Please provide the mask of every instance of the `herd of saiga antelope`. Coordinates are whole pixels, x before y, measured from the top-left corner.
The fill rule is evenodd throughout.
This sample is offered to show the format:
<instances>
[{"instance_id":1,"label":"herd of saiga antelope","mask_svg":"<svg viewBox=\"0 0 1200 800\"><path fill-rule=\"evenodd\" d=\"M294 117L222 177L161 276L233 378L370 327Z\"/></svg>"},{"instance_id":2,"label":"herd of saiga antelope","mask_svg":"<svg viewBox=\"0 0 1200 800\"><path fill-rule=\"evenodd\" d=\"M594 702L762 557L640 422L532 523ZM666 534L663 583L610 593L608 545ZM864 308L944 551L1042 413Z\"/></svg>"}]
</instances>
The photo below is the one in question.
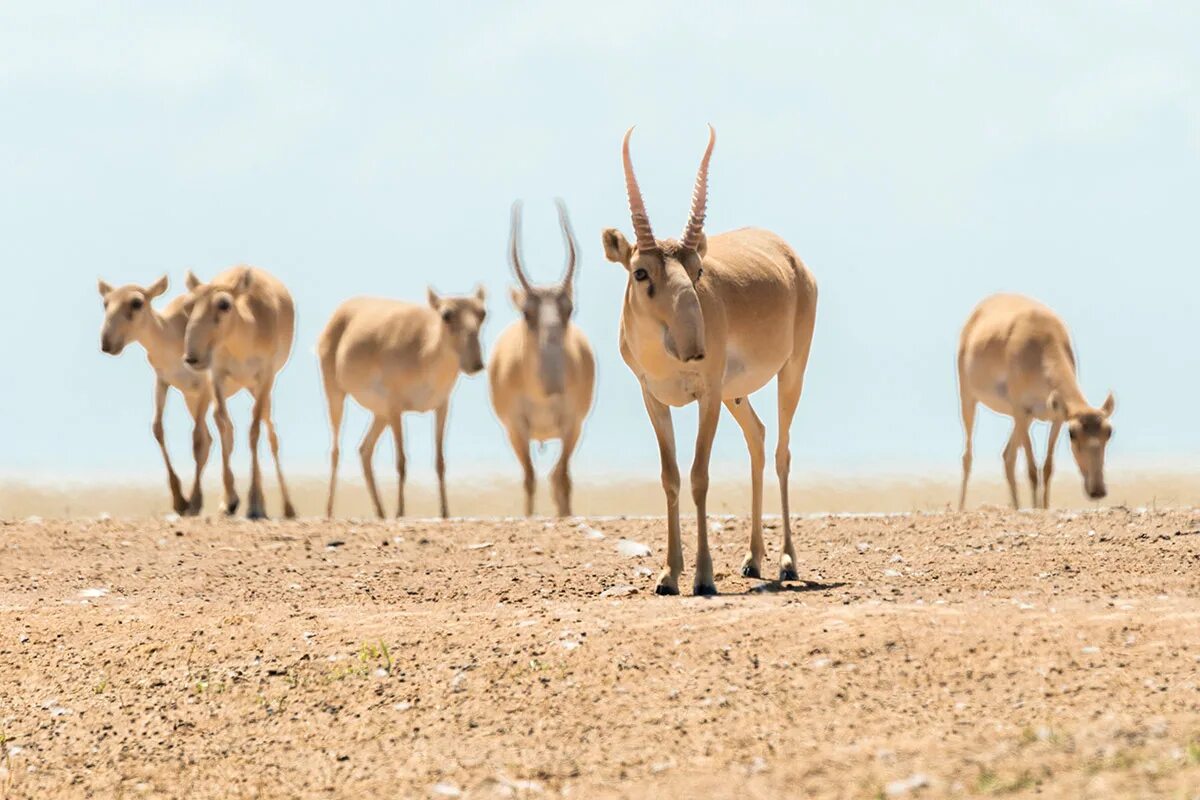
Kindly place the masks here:
<instances>
[{"instance_id":1,"label":"herd of saiga antelope","mask_svg":"<svg viewBox=\"0 0 1200 800\"><path fill-rule=\"evenodd\" d=\"M706 500L711 447L722 404L738 422L750 451L752 483L752 530L741 574L759 578L765 551L762 535L762 480L765 461L764 426L749 403L749 395L777 377L779 431L775 462L781 492L783 540L780 580L798 579L788 511L789 430L801 393L815 322L817 287L812 275L786 242L767 230L748 228L707 237L704 231L708 168L716 137L711 128L681 239L654 236L633 169L626 132L622 156L635 243L613 227L601 233L605 255L628 271L620 328L620 354L641 383L643 400L658 440L667 505L668 559L655 587L658 594L676 594L683 566L678 503L680 481L670 407L699 402L699 424L690 486L697 513L696 594L716 593L706 527ZM198 514L202 503L200 479L212 443L205 416L211 403L221 439L226 513L233 514L239 503L229 462L234 433L226 405L229 396L246 388L254 399L249 435L252 467L248 516L265 517L257 443L265 425L288 518L295 514L279 463L278 440L270 412L274 378L289 356L294 334L294 304L284 284L262 270L242 265L205 284L188 272L186 293L156 312L149 303L167 289L166 277L147 287L98 285L106 309L100 349L115 356L129 340L141 342L157 375L154 432L166 465L174 507L180 514ZM425 306L378 298L355 298L337 308L317 343L333 436L327 515L332 515L345 395L349 394L375 416L359 450L371 500L383 517L371 461L376 441L389 426L395 438L399 484L398 514L404 514L405 459L400 419L405 411L436 411L436 463L442 516L447 516L443 443L450 394L461 371L473 375L484 368L479 335L486 313L483 287L466 297L441 297L430 288ZM1035 506L1048 507L1054 446L1064 423L1089 496L1104 497L1103 462L1114 404L1111 393L1099 409L1088 404L1079 387L1067 327L1051 309L1019 295L995 295L984 300L972 313L959 337L958 379L966 438L959 508L963 507L971 464L974 415L978 402L1014 419L1014 429L1002 455L1013 506L1019 505L1015 473L1018 447L1024 449ZM535 483L529 442L561 439L562 451L551 478L558 515L570 515L569 461L592 403L595 366L590 344L571 320L577 249L564 204L557 206L567 249L566 274L556 286L533 286L525 274L520 255L520 204L513 206L508 257L520 286L510 293L523 317L501 333L488 363L491 400L524 471L525 514L532 514ZM162 417L168 386L183 393L194 421L195 476L190 498L186 500L164 443ZM1034 419L1051 422L1045 462L1038 470L1028 429Z\"/></svg>"}]
</instances>

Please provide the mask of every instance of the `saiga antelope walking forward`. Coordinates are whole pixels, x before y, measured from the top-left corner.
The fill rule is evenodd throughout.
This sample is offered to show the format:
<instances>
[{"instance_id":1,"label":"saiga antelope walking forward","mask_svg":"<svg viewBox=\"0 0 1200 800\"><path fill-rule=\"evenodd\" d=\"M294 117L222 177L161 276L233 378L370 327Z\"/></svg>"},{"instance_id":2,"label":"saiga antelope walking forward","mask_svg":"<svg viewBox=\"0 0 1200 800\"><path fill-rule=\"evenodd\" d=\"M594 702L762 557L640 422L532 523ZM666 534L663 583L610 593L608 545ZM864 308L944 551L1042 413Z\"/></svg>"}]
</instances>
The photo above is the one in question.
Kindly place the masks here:
<instances>
[{"instance_id":1,"label":"saiga antelope walking forward","mask_svg":"<svg viewBox=\"0 0 1200 800\"><path fill-rule=\"evenodd\" d=\"M198 515L202 506L201 478L213 442L205 419L211 400L208 376L188 369L183 363L184 335L190 310L190 296L185 294L170 301L161 313L152 308L151 302L166 291L169 281L165 275L149 287L133 285L113 287L101 279L97 285L106 310L101 336L101 351L118 356L129 342L141 343L156 374L155 409L152 431L165 463L174 511L182 515ZM190 499L184 497L180 480L172 465L164 439L163 416L169 386L174 387L182 394L193 421L193 451L195 471Z\"/></svg>"},{"instance_id":2,"label":"saiga antelope walking forward","mask_svg":"<svg viewBox=\"0 0 1200 800\"><path fill-rule=\"evenodd\" d=\"M483 369L479 332L486 315L484 290L480 285L473 296L440 298L430 287L426 306L379 298L356 298L343 303L334 313L319 338L318 351L332 429L331 472L326 514L332 516L340 449L340 430L347 393L375 416L359 448L367 488L379 518L385 516L373 476L372 457L379 435L390 425L395 441L399 482L397 516L403 516L406 469L401 416L406 411L435 411L435 441L441 517L449 517L445 483L444 439L450 395L460 372L474 374Z\"/></svg>"},{"instance_id":3,"label":"saiga antelope walking forward","mask_svg":"<svg viewBox=\"0 0 1200 800\"><path fill-rule=\"evenodd\" d=\"M790 465L789 430L800 396L815 323L817 287L811 274L783 239L766 230L747 228L708 237L704 233L708 167L716 136L711 127L709 141L698 172L689 218L680 240L654 238L628 150L632 127L624 136L622 156L635 241L632 246L618 229L609 228L601 235L607 259L623 264L629 273L620 323L620 353L641 383L644 402L658 439L668 517L668 560L655 588L658 594L676 594L683 565L678 506L679 479L670 407L699 402L699 423L691 480L698 530L694 593L716 593L706 528L706 505L711 447L723 402L741 428L750 453L752 480L752 524L750 549L742 564L742 575L759 578L765 549L762 537L762 474L765 462L764 427L747 400L749 395L777 377L779 430L775 461L782 501L784 542L779 577L794 581L798 575L789 519L788 480Z\"/></svg>"},{"instance_id":4,"label":"saiga antelope walking forward","mask_svg":"<svg viewBox=\"0 0 1200 800\"><path fill-rule=\"evenodd\" d=\"M561 283L549 286L533 286L524 272L520 252L521 203L513 204L508 258L521 288L511 288L511 300L524 317L506 328L497 341L488 364L489 384L492 404L505 429L524 472L525 514L532 516L536 481L530 451L531 439L541 442L560 438L563 449L551 477L558 516L571 515L571 482L568 465L593 399L595 364L590 344L581 330L570 320L573 312L573 279L577 258L577 247L564 203L556 201L567 253L567 264Z\"/></svg>"},{"instance_id":5,"label":"saiga antelope walking forward","mask_svg":"<svg viewBox=\"0 0 1200 800\"><path fill-rule=\"evenodd\" d=\"M1032 505L1039 508L1039 473L1034 457L1029 429L1033 419L1051 422L1041 481L1041 508L1049 508L1049 488L1055 445L1063 424L1068 427L1072 453L1084 479L1085 492L1093 499L1102 499L1107 493L1103 474L1105 450L1113 430L1109 419L1116 405L1111 391L1100 408L1089 406L1077 382L1075 358L1066 325L1051 309L1027 297L1000 293L986 299L977 306L962 329L957 355L958 379L965 439L959 509L963 510L972 460L973 425L978 401L994 411L1014 418L1014 429L1002 454L1013 507L1019 507L1015 470L1018 447L1024 450L1032 492Z\"/></svg>"},{"instance_id":6,"label":"saiga antelope walking forward","mask_svg":"<svg viewBox=\"0 0 1200 800\"><path fill-rule=\"evenodd\" d=\"M294 305L289 292L279 280L262 270L240 265L220 274L210 284L203 284L189 271L185 280L191 293L192 308L184 335L184 362L195 371L208 373L215 401L215 418L221 438L224 488L224 512L233 515L239 504L230 463L233 441L233 426L226 407L228 397L245 387L254 399L249 432L252 470L247 516L252 519L266 518L258 449L261 426L265 422L286 518L296 517L279 461L279 443L271 412L272 392L277 374L288 359L293 342L295 323Z\"/></svg>"}]
</instances>

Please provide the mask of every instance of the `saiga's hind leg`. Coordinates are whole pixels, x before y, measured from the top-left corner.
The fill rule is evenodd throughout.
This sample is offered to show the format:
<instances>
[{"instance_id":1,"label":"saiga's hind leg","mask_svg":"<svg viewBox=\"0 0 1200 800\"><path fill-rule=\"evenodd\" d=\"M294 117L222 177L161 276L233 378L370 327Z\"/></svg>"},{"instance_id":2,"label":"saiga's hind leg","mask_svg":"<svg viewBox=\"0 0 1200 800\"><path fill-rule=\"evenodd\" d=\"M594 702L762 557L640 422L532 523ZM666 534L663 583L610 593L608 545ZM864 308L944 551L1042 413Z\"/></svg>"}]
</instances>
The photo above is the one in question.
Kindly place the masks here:
<instances>
[{"instance_id":1,"label":"saiga's hind leg","mask_svg":"<svg viewBox=\"0 0 1200 800\"><path fill-rule=\"evenodd\" d=\"M272 389L268 389L264 403L264 421L267 427L268 437L274 465L284 507L284 518L289 519L295 519L296 513L283 474L279 456L279 442L273 419L271 397Z\"/></svg>"},{"instance_id":2,"label":"saiga's hind leg","mask_svg":"<svg viewBox=\"0 0 1200 800\"><path fill-rule=\"evenodd\" d=\"M406 455L404 445L402 412L394 410L390 424L393 434L395 446L396 464L398 479L398 485L397 518L405 516Z\"/></svg>"},{"instance_id":3,"label":"saiga's hind leg","mask_svg":"<svg viewBox=\"0 0 1200 800\"><path fill-rule=\"evenodd\" d=\"M749 451L751 466L752 490L752 511L750 549L743 561L741 571L743 576L753 578L761 578L761 562L765 554L765 547L762 534L762 515L763 475L765 464L765 428L750 404L747 396L733 400L725 400L724 404L741 428Z\"/></svg>"},{"instance_id":4,"label":"saiga's hind leg","mask_svg":"<svg viewBox=\"0 0 1200 800\"><path fill-rule=\"evenodd\" d=\"M1009 487L1011 503L1014 509L1020 509L1015 469L1018 452L1027 438L1031 418L1024 414L1019 412L1014 415L1014 425L1012 433L1003 451L1003 460L1005 471L1005 476Z\"/></svg>"},{"instance_id":5,"label":"saiga's hind leg","mask_svg":"<svg viewBox=\"0 0 1200 800\"><path fill-rule=\"evenodd\" d=\"M328 372L323 366L325 390L329 412L331 432L330 476L326 509L326 516L332 519L340 453L340 430L344 413L345 393L337 385Z\"/></svg>"},{"instance_id":6,"label":"saiga's hind leg","mask_svg":"<svg viewBox=\"0 0 1200 800\"><path fill-rule=\"evenodd\" d=\"M379 496L375 480L372 461L374 450L378 439L387 425L386 419L376 414L359 447L360 459L369 496L373 503L377 516L382 519L385 515Z\"/></svg>"},{"instance_id":7,"label":"saiga's hind leg","mask_svg":"<svg viewBox=\"0 0 1200 800\"><path fill-rule=\"evenodd\" d=\"M962 459L962 475L958 511L964 511L968 480L971 471L973 455L973 431L976 411L978 402L963 382L964 379L960 372L960 393L961 413L965 436L965 444Z\"/></svg>"},{"instance_id":8,"label":"saiga's hind leg","mask_svg":"<svg viewBox=\"0 0 1200 800\"><path fill-rule=\"evenodd\" d=\"M776 452L776 468L780 489L783 533L784 537L780 563L780 580L799 580L798 569L791 529L789 494L790 464L790 428L801 397L808 352L806 347L801 357L788 362L777 377L778 391L778 442Z\"/></svg>"}]
</instances>

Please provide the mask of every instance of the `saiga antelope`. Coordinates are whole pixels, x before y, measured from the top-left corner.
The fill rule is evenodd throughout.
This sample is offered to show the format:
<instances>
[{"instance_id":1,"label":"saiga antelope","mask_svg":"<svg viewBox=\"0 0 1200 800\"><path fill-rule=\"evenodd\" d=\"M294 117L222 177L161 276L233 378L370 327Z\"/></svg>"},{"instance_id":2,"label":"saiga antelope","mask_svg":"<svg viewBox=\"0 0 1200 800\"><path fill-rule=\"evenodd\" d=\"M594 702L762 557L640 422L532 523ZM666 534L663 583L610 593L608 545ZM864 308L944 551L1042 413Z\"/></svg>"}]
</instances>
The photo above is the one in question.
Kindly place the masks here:
<instances>
[{"instance_id":1,"label":"saiga antelope","mask_svg":"<svg viewBox=\"0 0 1200 800\"><path fill-rule=\"evenodd\" d=\"M764 427L749 403L747 396L777 377L779 430L775 461L781 492L784 541L780 564L781 580L796 580L798 575L790 527L788 492L790 426L799 401L815 323L817 287L811 274L783 239L766 230L747 228L708 237L704 233L708 167L716 137L710 125L709 141L698 171L690 214L680 240L654 238L628 150L632 128L625 134L622 150L626 186L635 238L632 246L618 229L606 229L601 236L607 259L623 264L628 273L620 326L620 352L641 383L644 402L658 439L668 518L667 564L657 580L656 593L676 594L683 565L678 505L679 479L670 407L699 402L699 423L691 480L698 530L694 594L716 593L706 528L706 505L711 447L723 402L741 428L750 453L752 485L752 524L750 549L742 564L742 575L759 578L765 549L762 537L762 475L765 462Z\"/></svg>"},{"instance_id":2,"label":"saiga antelope","mask_svg":"<svg viewBox=\"0 0 1200 800\"><path fill-rule=\"evenodd\" d=\"M558 516L571 516L571 482L568 465L593 399L595 364L590 344L581 330L570 321L573 311L573 280L577 258L577 247L564 203L559 199L557 207L567 252L566 270L560 283L549 286L533 286L525 273L520 254L521 203L512 206L509 260L520 287L510 289L512 302L524 317L508 327L498 338L487 367L492 405L503 425L524 472L525 514L532 516L536 481L530 451L531 439L540 442L561 439L561 453L551 477Z\"/></svg>"},{"instance_id":3,"label":"saiga antelope","mask_svg":"<svg viewBox=\"0 0 1200 800\"><path fill-rule=\"evenodd\" d=\"M972 459L973 428L977 403L982 402L993 411L1014 418L1014 429L1002 454L1013 508L1019 507L1015 470L1018 447L1024 450L1032 492L1032 506L1038 507L1039 472L1034 457L1029 429L1033 419L1051 422L1041 481L1041 508L1049 508L1049 487L1055 446L1062 426L1067 425L1073 454L1084 480L1085 491L1093 499L1102 499L1107 493L1103 474L1105 451L1113 430L1109 420L1116 405L1111 391L1100 408L1089 406L1077 382L1075 358L1066 325L1051 309L1027 297L998 293L977 305L961 332L957 357L958 379L965 439L959 509L964 507Z\"/></svg>"},{"instance_id":4,"label":"saiga antelope","mask_svg":"<svg viewBox=\"0 0 1200 800\"><path fill-rule=\"evenodd\" d=\"M138 342L144 347L148 360L156 374L155 407L152 431L165 463L174 511L182 515L198 515L202 507L201 478L213 442L205 419L212 398L208 377L187 368L183 363L184 335L190 310L190 299L187 293L170 301L161 313L152 308L151 302L166 291L169 281L165 275L148 287L133 285L114 287L102 280L97 284L104 303L105 315L101 335L101 351L118 356L129 342ZM174 387L182 394L193 421L193 450L195 473L190 498L184 498L180 480L172 465L164 439L163 416L169 386Z\"/></svg>"},{"instance_id":5,"label":"saiga antelope","mask_svg":"<svg viewBox=\"0 0 1200 800\"><path fill-rule=\"evenodd\" d=\"M332 518L340 449L340 430L347 393L375 416L359 448L367 488L378 516L385 517L374 479L372 457L379 435L390 425L394 436L399 480L397 516L403 516L406 461L403 442L402 413L435 411L436 470L438 479L441 517L449 517L445 483L444 439L450 395L460 372L475 374L484 368L478 334L486 315L484 290L481 285L472 296L442 298L429 287L426 306L379 298L356 298L343 303L334 313L319 338L318 353L329 410L332 436L330 484L326 512Z\"/></svg>"},{"instance_id":6,"label":"saiga antelope","mask_svg":"<svg viewBox=\"0 0 1200 800\"><path fill-rule=\"evenodd\" d=\"M271 412L272 393L276 377L288 359L294 338L295 316L291 295L280 281L263 270L239 265L220 274L210 284L202 284L190 270L185 279L191 294L192 308L184 335L184 361L192 370L208 373L215 401L215 418L221 439L224 489L224 512L233 515L239 504L230 463L233 441L233 426L227 410L227 398L243 387L254 397L249 433L251 457L251 478L247 516L252 519L266 518L258 449L261 427L265 422L286 518L296 517L279 461L279 443Z\"/></svg>"}]
</instances>

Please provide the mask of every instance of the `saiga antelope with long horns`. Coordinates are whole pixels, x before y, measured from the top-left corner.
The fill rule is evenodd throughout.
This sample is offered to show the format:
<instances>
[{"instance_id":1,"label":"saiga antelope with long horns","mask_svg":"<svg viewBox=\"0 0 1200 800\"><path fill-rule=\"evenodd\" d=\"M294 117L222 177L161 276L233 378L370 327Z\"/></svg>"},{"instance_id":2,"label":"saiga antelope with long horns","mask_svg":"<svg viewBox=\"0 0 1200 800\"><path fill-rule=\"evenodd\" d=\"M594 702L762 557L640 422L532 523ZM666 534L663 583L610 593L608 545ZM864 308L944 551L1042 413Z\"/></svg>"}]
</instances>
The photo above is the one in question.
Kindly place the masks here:
<instances>
[{"instance_id":1,"label":"saiga antelope with long horns","mask_svg":"<svg viewBox=\"0 0 1200 800\"><path fill-rule=\"evenodd\" d=\"M670 407L699 402L699 423L691 480L698 530L694 594L716 593L707 535L706 506L711 448L723 402L741 428L750 453L752 484L752 524L750 548L742 564L742 575L759 578L765 550L762 535L762 477L765 461L765 428L750 405L747 396L777 377L779 430L775 461L781 492L784 539L779 571L782 581L799 578L790 528L788 493L790 427L800 396L814 328L818 289L813 277L785 241L767 230L747 228L707 237L704 232L708 168L716 136L710 125L710 137L697 175L689 218L680 240L654 238L628 150L632 128L625 134L622 151L626 187L636 241L632 246L618 229L606 229L602 236L606 256L629 271L620 324L620 353L641 383L644 402L658 439L668 518L668 561L655 586L658 594L676 594L683 565L678 505L679 479Z\"/></svg>"},{"instance_id":2,"label":"saiga antelope with long horns","mask_svg":"<svg viewBox=\"0 0 1200 800\"><path fill-rule=\"evenodd\" d=\"M347 393L375 416L359 448L367 488L378 516L385 517L374 478L372 458L376 444L384 429L390 426L394 437L399 480L397 517L405 514L404 489L406 470L402 425L402 413L435 411L435 448L441 517L449 517L445 480L444 438L450 397L460 371L472 375L484 369L478 333L486 316L484 288L480 285L472 296L441 298L431 287L427 291L427 306L379 298L357 298L344 302L334 313L319 338L318 353L329 410L332 436L330 484L326 512L332 518L340 449L340 430Z\"/></svg>"},{"instance_id":3,"label":"saiga antelope with long horns","mask_svg":"<svg viewBox=\"0 0 1200 800\"><path fill-rule=\"evenodd\" d=\"M567 253L566 269L560 284L534 287L527 277L520 256L521 207L519 201L512 206L509 261L521 288L511 288L511 300L524 317L506 328L497 341L488 364L489 385L492 404L507 432L511 444L523 468L526 516L533 514L536 481L530 451L530 440L541 442L560 438L562 451L550 477L558 516L571 516L571 483L568 465L593 399L596 362L585 334L570 320L573 312L573 280L577 259L577 248L564 202L556 201Z\"/></svg>"},{"instance_id":4,"label":"saiga antelope with long horns","mask_svg":"<svg viewBox=\"0 0 1200 800\"><path fill-rule=\"evenodd\" d=\"M972 459L972 443L975 412L979 402L998 413L1013 417L1014 428L1002 455L1013 508L1019 507L1015 470L1018 448L1024 449L1034 508L1039 506L1039 472L1034 456L1029 429L1033 419L1051 422L1041 480L1041 508L1049 508L1049 488L1056 442L1063 424L1068 427L1072 453L1084 479L1085 492L1095 500L1107 496L1103 472L1106 447L1113 431L1109 420L1116 405L1111 391L1100 408L1089 406L1078 384L1075 359L1066 325L1051 309L1027 297L1000 293L986 299L977 306L962 329L957 355L958 379L965 439L959 509L964 507Z\"/></svg>"},{"instance_id":5,"label":"saiga antelope with long horns","mask_svg":"<svg viewBox=\"0 0 1200 800\"><path fill-rule=\"evenodd\" d=\"M212 398L207 375L191 371L183 364L184 334L190 311L190 299L187 293L170 301L161 313L152 308L151 302L166 291L169 282L165 275L147 288L133 284L115 288L101 279L97 287L104 303L105 315L101 335L101 351L118 356L129 342L138 342L144 347L148 360L156 374L155 407L152 431L165 463L174 511L181 515L197 516L202 508L201 478L213 441L205 418ZM190 499L184 497L180 480L172 465L164 439L163 416L169 387L180 391L193 420L193 450L195 473Z\"/></svg>"},{"instance_id":6,"label":"saiga antelope with long horns","mask_svg":"<svg viewBox=\"0 0 1200 800\"><path fill-rule=\"evenodd\" d=\"M264 519L266 515L258 448L262 424L266 423L270 447L283 500L285 518L296 517L279 460L279 443L271 412L272 394L276 376L288 359L294 338L295 320L294 305L290 293L280 281L261 269L239 265L220 274L209 284L204 284L189 270L185 281L191 293L192 310L184 334L184 361L192 370L208 373L215 401L215 418L221 439L225 514L235 514L239 501L230 464L234 429L226 406L228 397L245 387L254 398L248 436L251 454L251 478L247 516L251 519Z\"/></svg>"}]
</instances>

